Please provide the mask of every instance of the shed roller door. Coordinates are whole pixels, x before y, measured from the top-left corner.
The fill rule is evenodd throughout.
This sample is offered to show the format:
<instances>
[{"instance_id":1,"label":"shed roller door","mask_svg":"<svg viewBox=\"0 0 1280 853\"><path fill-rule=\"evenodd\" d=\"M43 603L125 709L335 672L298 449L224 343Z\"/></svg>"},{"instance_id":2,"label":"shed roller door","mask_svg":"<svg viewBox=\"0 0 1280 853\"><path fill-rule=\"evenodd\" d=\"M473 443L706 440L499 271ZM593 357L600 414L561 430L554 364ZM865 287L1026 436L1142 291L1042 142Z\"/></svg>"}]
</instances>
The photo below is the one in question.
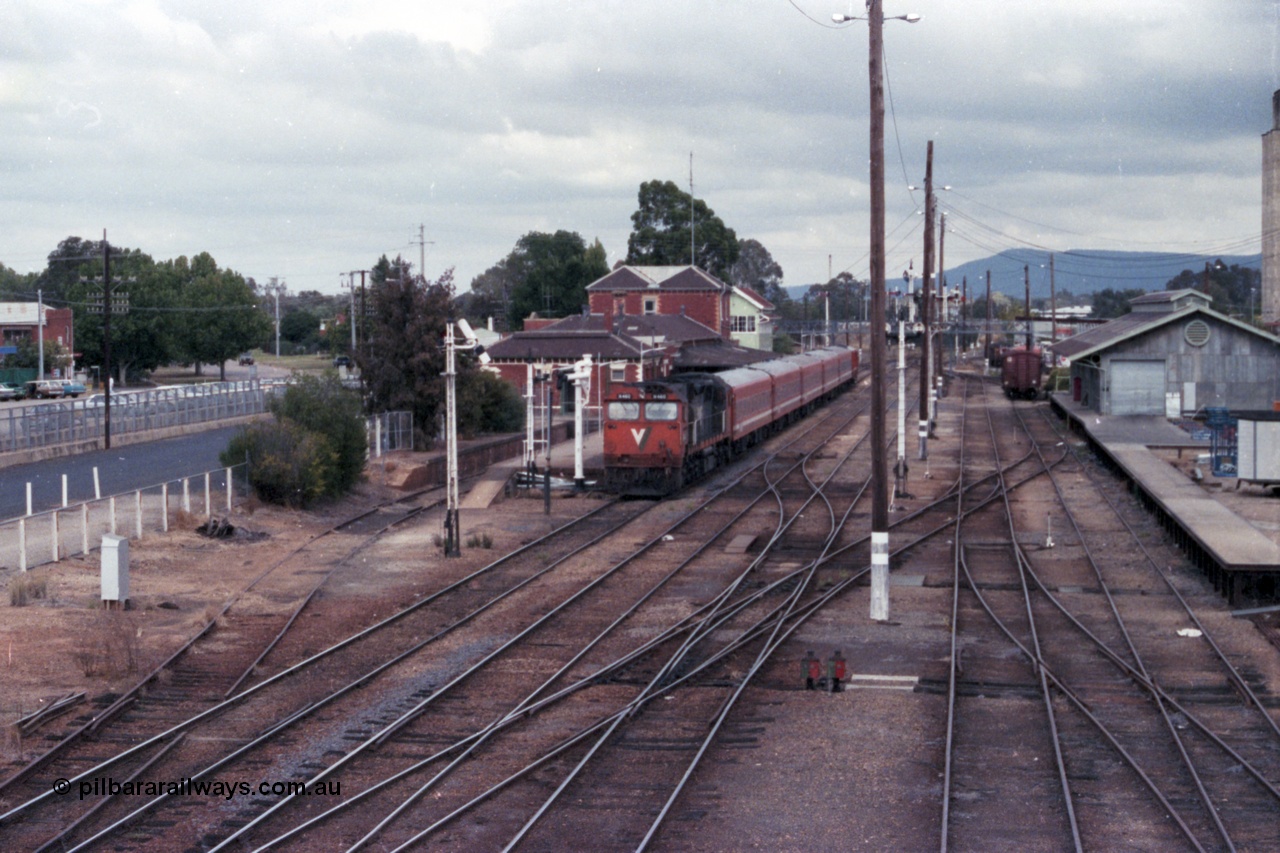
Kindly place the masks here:
<instances>
[{"instance_id":1,"label":"shed roller door","mask_svg":"<svg viewBox=\"0 0 1280 853\"><path fill-rule=\"evenodd\" d=\"M1166 373L1165 362L1161 360L1112 360L1111 365L1111 414L1116 415L1163 415L1165 411L1165 395Z\"/></svg>"}]
</instances>

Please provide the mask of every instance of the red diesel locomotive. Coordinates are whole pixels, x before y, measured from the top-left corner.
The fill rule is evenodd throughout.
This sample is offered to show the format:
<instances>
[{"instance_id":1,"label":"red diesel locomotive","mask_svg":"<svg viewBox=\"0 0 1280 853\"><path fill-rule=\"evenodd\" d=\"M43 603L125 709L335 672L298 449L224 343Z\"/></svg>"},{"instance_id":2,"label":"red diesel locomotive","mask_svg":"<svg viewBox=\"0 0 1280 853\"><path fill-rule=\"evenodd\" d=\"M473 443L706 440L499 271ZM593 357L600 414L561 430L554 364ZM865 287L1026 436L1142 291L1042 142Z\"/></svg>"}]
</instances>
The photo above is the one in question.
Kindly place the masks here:
<instances>
[{"instance_id":1,"label":"red diesel locomotive","mask_svg":"<svg viewBox=\"0 0 1280 853\"><path fill-rule=\"evenodd\" d=\"M603 444L606 488L630 495L667 495L677 491L792 422L857 380L859 352L843 347L830 347L718 373L677 374L665 379L615 386L606 400Z\"/></svg>"}]
</instances>

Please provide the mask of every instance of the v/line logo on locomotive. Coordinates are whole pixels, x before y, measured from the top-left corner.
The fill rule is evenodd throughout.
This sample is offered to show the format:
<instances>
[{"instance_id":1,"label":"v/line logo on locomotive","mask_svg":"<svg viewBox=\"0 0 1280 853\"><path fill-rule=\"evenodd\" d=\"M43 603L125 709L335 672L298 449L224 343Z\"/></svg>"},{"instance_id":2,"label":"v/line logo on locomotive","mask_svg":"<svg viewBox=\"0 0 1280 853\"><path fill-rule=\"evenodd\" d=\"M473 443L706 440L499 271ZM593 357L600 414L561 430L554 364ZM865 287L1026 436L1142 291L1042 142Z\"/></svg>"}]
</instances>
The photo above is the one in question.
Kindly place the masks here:
<instances>
[{"instance_id":1,"label":"v/line logo on locomotive","mask_svg":"<svg viewBox=\"0 0 1280 853\"><path fill-rule=\"evenodd\" d=\"M631 434L635 441L638 450L644 451L647 443L648 438L652 431L651 427L643 428L631 428Z\"/></svg>"}]
</instances>

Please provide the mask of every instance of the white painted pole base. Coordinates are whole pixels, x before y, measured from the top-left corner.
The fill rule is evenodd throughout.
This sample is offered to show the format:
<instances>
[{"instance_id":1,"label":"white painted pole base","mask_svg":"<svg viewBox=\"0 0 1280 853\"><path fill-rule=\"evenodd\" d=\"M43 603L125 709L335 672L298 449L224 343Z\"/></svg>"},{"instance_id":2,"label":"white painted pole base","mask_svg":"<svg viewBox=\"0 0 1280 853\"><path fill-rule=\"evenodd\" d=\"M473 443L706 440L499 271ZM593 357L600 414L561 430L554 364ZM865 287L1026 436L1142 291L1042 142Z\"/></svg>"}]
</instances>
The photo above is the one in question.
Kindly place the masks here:
<instances>
[{"instance_id":1,"label":"white painted pole base","mask_svg":"<svg viewBox=\"0 0 1280 853\"><path fill-rule=\"evenodd\" d=\"M877 621L887 621L889 617L889 535L887 531L881 532L872 531L871 536L871 591L870 618Z\"/></svg>"}]
</instances>

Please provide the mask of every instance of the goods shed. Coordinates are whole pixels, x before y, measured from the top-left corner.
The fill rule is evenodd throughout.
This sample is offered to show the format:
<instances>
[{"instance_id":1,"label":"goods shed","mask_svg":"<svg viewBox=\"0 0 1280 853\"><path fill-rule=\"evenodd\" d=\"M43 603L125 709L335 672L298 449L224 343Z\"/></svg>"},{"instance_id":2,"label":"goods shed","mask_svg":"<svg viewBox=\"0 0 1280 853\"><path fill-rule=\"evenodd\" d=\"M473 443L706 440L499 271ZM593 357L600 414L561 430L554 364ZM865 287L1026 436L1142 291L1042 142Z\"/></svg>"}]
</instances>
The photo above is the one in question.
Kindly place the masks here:
<instances>
[{"instance_id":1,"label":"goods shed","mask_svg":"<svg viewBox=\"0 0 1280 853\"><path fill-rule=\"evenodd\" d=\"M1152 292L1132 300L1130 314L1056 343L1054 353L1070 360L1070 390L1073 400L1104 415L1160 415L1174 418L1210 407L1269 410L1280 397L1280 338L1210 309L1211 298L1197 290Z\"/></svg>"}]
</instances>

